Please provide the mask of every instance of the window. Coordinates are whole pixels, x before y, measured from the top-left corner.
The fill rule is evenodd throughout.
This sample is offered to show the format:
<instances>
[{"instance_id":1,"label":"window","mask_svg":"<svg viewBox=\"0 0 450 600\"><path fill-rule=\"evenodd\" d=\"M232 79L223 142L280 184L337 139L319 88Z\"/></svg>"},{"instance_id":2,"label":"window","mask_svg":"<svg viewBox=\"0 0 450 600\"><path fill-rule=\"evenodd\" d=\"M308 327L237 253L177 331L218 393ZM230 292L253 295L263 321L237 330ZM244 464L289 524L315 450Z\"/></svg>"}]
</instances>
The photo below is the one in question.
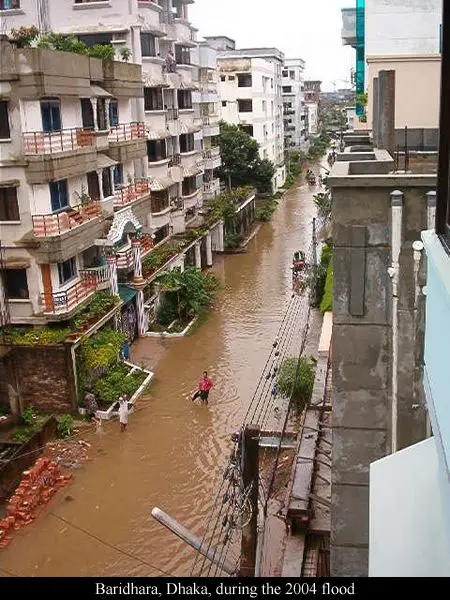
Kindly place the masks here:
<instances>
[{"instance_id":1,"label":"window","mask_svg":"<svg viewBox=\"0 0 450 600\"><path fill-rule=\"evenodd\" d=\"M230 75L229 77L228 75L228 79L229 81L233 81L235 80L235 76L234 75Z\"/></svg>"},{"instance_id":2,"label":"window","mask_svg":"<svg viewBox=\"0 0 450 600\"><path fill-rule=\"evenodd\" d=\"M50 194L52 211L55 212L66 208L69 206L68 193L68 185L67 180L60 180L58 181L54 181L49 183Z\"/></svg>"},{"instance_id":3,"label":"window","mask_svg":"<svg viewBox=\"0 0 450 600\"><path fill-rule=\"evenodd\" d=\"M238 81L238 87L252 87L252 75L250 74L239 74L237 75Z\"/></svg>"},{"instance_id":4,"label":"window","mask_svg":"<svg viewBox=\"0 0 450 600\"><path fill-rule=\"evenodd\" d=\"M287 70L283 70L282 75L283 77L287 78L288 76L288 72Z\"/></svg>"},{"instance_id":5,"label":"window","mask_svg":"<svg viewBox=\"0 0 450 600\"><path fill-rule=\"evenodd\" d=\"M9 299L28 299L29 297L26 269L7 269L4 271L5 275L4 281L7 295Z\"/></svg>"},{"instance_id":6,"label":"window","mask_svg":"<svg viewBox=\"0 0 450 600\"><path fill-rule=\"evenodd\" d=\"M253 136L253 125L239 125L240 129L248 134L248 135Z\"/></svg>"},{"instance_id":7,"label":"window","mask_svg":"<svg viewBox=\"0 0 450 600\"><path fill-rule=\"evenodd\" d=\"M196 177L188 177L183 180L182 185L182 194L183 196L187 196L191 195L195 193L197 189L196 182Z\"/></svg>"},{"instance_id":8,"label":"window","mask_svg":"<svg viewBox=\"0 0 450 600\"><path fill-rule=\"evenodd\" d=\"M175 57L176 63L181 64L187 64L187 65L191 64L190 48L183 46L179 45L175 45Z\"/></svg>"},{"instance_id":9,"label":"window","mask_svg":"<svg viewBox=\"0 0 450 600\"><path fill-rule=\"evenodd\" d=\"M227 101L222 101L222 107L226 107L227 105Z\"/></svg>"},{"instance_id":10,"label":"window","mask_svg":"<svg viewBox=\"0 0 450 600\"><path fill-rule=\"evenodd\" d=\"M123 164L119 164L114 167L113 174L114 186L119 186L123 184Z\"/></svg>"},{"instance_id":11,"label":"window","mask_svg":"<svg viewBox=\"0 0 450 600\"><path fill-rule=\"evenodd\" d=\"M267 127L265 124L263 127L263 133L264 137L267 137Z\"/></svg>"},{"instance_id":12,"label":"window","mask_svg":"<svg viewBox=\"0 0 450 600\"><path fill-rule=\"evenodd\" d=\"M98 127L100 131L103 131L108 129L107 125L106 112L106 100L103 98L98 98L97 101L97 119Z\"/></svg>"},{"instance_id":13,"label":"window","mask_svg":"<svg viewBox=\"0 0 450 600\"><path fill-rule=\"evenodd\" d=\"M0 0L0 10L5 10L16 9L20 8L20 0Z\"/></svg>"},{"instance_id":14,"label":"window","mask_svg":"<svg viewBox=\"0 0 450 600\"><path fill-rule=\"evenodd\" d=\"M226 76L222 75L221 75L220 79L222 82L226 81Z\"/></svg>"},{"instance_id":15,"label":"window","mask_svg":"<svg viewBox=\"0 0 450 600\"><path fill-rule=\"evenodd\" d=\"M0 139L10 139L10 131L8 111L8 102L3 100L0 103Z\"/></svg>"},{"instance_id":16,"label":"window","mask_svg":"<svg viewBox=\"0 0 450 600\"><path fill-rule=\"evenodd\" d=\"M183 153L194 151L194 135L192 134L183 134L181 135L180 136L180 152Z\"/></svg>"},{"instance_id":17,"label":"window","mask_svg":"<svg viewBox=\"0 0 450 600\"><path fill-rule=\"evenodd\" d=\"M43 131L46 132L61 131L61 120L60 99L47 99L42 101L41 102L41 111Z\"/></svg>"},{"instance_id":18,"label":"window","mask_svg":"<svg viewBox=\"0 0 450 600\"><path fill-rule=\"evenodd\" d=\"M274 103L275 102L271 101L271 112L272 116L274 112Z\"/></svg>"},{"instance_id":19,"label":"window","mask_svg":"<svg viewBox=\"0 0 450 600\"><path fill-rule=\"evenodd\" d=\"M109 108L109 121L110 127L114 127L118 125L119 125L119 121L118 102L115 98L110 101Z\"/></svg>"},{"instance_id":20,"label":"window","mask_svg":"<svg viewBox=\"0 0 450 600\"><path fill-rule=\"evenodd\" d=\"M263 112L266 112L267 110L267 104L265 100L263 100L262 103L262 108Z\"/></svg>"},{"instance_id":21,"label":"window","mask_svg":"<svg viewBox=\"0 0 450 600\"><path fill-rule=\"evenodd\" d=\"M295 80L295 71L289 71L289 76L291 80Z\"/></svg>"},{"instance_id":22,"label":"window","mask_svg":"<svg viewBox=\"0 0 450 600\"><path fill-rule=\"evenodd\" d=\"M60 286L64 284L75 277L77 273L76 263L75 256L63 262L58 263L58 270L59 280Z\"/></svg>"},{"instance_id":23,"label":"window","mask_svg":"<svg viewBox=\"0 0 450 600\"><path fill-rule=\"evenodd\" d=\"M77 36L78 40L83 42L89 47L91 47L98 44L103 45L108 45L112 43L113 38L112 34L104 33L98 33L94 34L85 34Z\"/></svg>"},{"instance_id":24,"label":"window","mask_svg":"<svg viewBox=\"0 0 450 600\"><path fill-rule=\"evenodd\" d=\"M183 110L184 109L192 109L192 92L189 90L178 90L177 94L178 98L178 105L179 109Z\"/></svg>"},{"instance_id":25,"label":"window","mask_svg":"<svg viewBox=\"0 0 450 600\"><path fill-rule=\"evenodd\" d=\"M252 112L253 108L252 104L252 100L248 99L244 99L246 100L237 100L238 106L238 112Z\"/></svg>"},{"instance_id":26,"label":"window","mask_svg":"<svg viewBox=\"0 0 450 600\"><path fill-rule=\"evenodd\" d=\"M82 121L83 129L87 129L94 130L94 118L93 107L91 101L87 98L83 98L81 101Z\"/></svg>"},{"instance_id":27,"label":"window","mask_svg":"<svg viewBox=\"0 0 450 600\"><path fill-rule=\"evenodd\" d=\"M147 150L148 158L149 162L157 162L166 159L167 155L166 140L148 140L147 143Z\"/></svg>"},{"instance_id":28,"label":"window","mask_svg":"<svg viewBox=\"0 0 450 600\"><path fill-rule=\"evenodd\" d=\"M108 198L112 196L113 196L112 180L111 175L111 170L108 168L106 168L102 170L102 178L103 196L104 198Z\"/></svg>"},{"instance_id":29,"label":"window","mask_svg":"<svg viewBox=\"0 0 450 600\"><path fill-rule=\"evenodd\" d=\"M270 79L271 85L271 89L273 89L274 85L273 79Z\"/></svg>"},{"instance_id":30,"label":"window","mask_svg":"<svg viewBox=\"0 0 450 600\"><path fill-rule=\"evenodd\" d=\"M153 193L151 199L151 212L154 214L159 213L165 210L169 207L169 196L167 190L157 192Z\"/></svg>"},{"instance_id":31,"label":"window","mask_svg":"<svg viewBox=\"0 0 450 600\"><path fill-rule=\"evenodd\" d=\"M17 187L0 187L0 221L20 221L20 217L19 212L17 196Z\"/></svg>"},{"instance_id":32,"label":"window","mask_svg":"<svg viewBox=\"0 0 450 600\"><path fill-rule=\"evenodd\" d=\"M156 40L155 36L149 33L141 33L141 49L143 57L156 57Z\"/></svg>"},{"instance_id":33,"label":"window","mask_svg":"<svg viewBox=\"0 0 450 600\"><path fill-rule=\"evenodd\" d=\"M283 93L292 93L292 86L283 86L282 89Z\"/></svg>"},{"instance_id":34,"label":"window","mask_svg":"<svg viewBox=\"0 0 450 600\"><path fill-rule=\"evenodd\" d=\"M144 107L146 111L163 110L164 106L163 101L163 92L162 88L144 88Z\"/></svg>"}]
</instances>

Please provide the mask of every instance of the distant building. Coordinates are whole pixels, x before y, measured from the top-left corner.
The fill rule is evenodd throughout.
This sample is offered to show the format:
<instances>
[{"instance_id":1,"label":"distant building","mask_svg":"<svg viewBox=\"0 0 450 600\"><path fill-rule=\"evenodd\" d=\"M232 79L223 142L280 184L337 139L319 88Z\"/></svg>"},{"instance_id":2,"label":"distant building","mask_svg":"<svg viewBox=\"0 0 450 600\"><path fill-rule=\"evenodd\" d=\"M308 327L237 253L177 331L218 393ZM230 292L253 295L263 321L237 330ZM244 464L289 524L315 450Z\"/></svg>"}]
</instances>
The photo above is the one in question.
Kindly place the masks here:
<instances>
[{"instance_id":1,"label":"distant building","mask_svg":"<svg viewBox=\"0 0 450 600\"><path fill-rule=\"evenodd\" d=\"M285 140L285 144L286 148L292 147L299 148L305 147L308 134L307 110L304 101L304 79L303 74L305 66L305 61L301 59L286 59L282 73L282 88Z\"/></svg>"},{"instance_id":2,"label":"distant building","mask_svg":"<svg viewBox=\"0 0 450 600\"><path fill-rule=\"evenodd\" d=\"M304 81L304 100L308 113L308 135L314 135L318 134L319 108L321 89L321 81L313 80Z\"/></svg>"}]
</instances>

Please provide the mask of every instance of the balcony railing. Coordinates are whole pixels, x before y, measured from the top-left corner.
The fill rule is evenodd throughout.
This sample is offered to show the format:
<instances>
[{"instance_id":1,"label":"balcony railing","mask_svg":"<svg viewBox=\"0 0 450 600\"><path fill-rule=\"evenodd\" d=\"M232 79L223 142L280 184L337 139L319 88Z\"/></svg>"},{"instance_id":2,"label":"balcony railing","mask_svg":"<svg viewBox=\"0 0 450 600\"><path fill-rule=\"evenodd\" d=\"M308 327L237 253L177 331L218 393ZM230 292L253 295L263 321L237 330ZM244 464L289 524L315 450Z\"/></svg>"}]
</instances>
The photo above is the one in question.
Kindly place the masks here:
<instances>
[{"instance_id":1,"label":"balcony railing","mask_svg":"<svg viewBox=\"0 0 450 600\"><path fill-rule=\"evenodd\" d=\"M219 119L218 115L207 115L203 116L202 117L202 124L205 126L210 126L218 124L219 120Z\"/></svg>"},{"instance_id":2,"label":"balcony railing","mask_svg":"<svg viewBox=\"0 0 450 600\"><path fill-rule=\"evenodd\" d=\"M29 155L50 154L74 151L83 148L94 146L94 135L92 131L79 128L65 129L59 131L49 132L24 132L23 136L24 144L24 152Z\"/></svg>"},{"instance_id":3,"label":"balcony railing","mask_svg":"<svg viewBox=\"0 0 450 600\"><path fill-rule=\"evenodd\" d=\"M110 129L108 137L108 141L111 143L116 143L125 142L146 138L145 124L141 122L132 122L130 123L120 124Z\"/></svg>"},{"instance_id":4,"label":"balcony railing","mask_svg":"<svg viewBox=\"0 0 450 600\"><path fill-rule=\"evenodd\" d=\"M133 268L134 264L134 257L132 248L129 248L121 252L118 252L117 257L117 268L124 270L129 270Z\"/></svg>"},{"instance_id":5,"label":"balcony railing","mask_svg":"<svg viewBox=\"0 0 450 600\"><path fill-rule=\"evenodd\" d=\"M79 227L85 223L100 216L101 212L100 202L96 201L92 201L87 204L80 205L72 207L68 207L66 211L50 214L33 215L32 219L34 235L37 237L47 237L60 235L68 231Z\"/></svg>"},{"instance_id":6,"label":"balcony railing","mask_svg":"<svg viewBox=\"0 0 450 600\"><path fill-rule=\"evenodd\" d=\"M219 157L220 155L220 148L212 148L203 151L203 158L206 159L214 159Z\"/></svg>"},{"instance_id":7,"label":"balcony railing","mask_svg":"<svg viewBox=\"0 0 450 600\"><path fill-rule=\"evenodd\" d=\"M175 154L170 157L169 165L167 166L171 167L179 165L181 165L181 154Z\"/></svg>"},{"instance_id":8,"label":"balcony railing","mask_svg":"<svg viewBox=\"0 0 450 600\"><path fill-rule=\"evenodd\" d=\"M105 283L109 284L110 278L110 270L108 265L102 265L102 266L84 269L79 272L80 278L83 280L87 280L89 285L94 277L95 280L98 287Z\"/></svg>"},{"instance_id":9,"label":"balcony railing","mask_svg":"<svg viewBox=\"0 0 450 600\"><path fill-rule=\"evenodd\" d=\"M51 314L62 314L70 312L85 300L95 293L97 286L97 277L93 275L91 276L86 276L75 283L65 291L61 291L49 294L43 293L42 298L44 306L44 313Z\"/></svg>"},{"instance_id":10,"label":"balcony railing","mask_svg":"<svg viewBox=\"0 0 450 600\"><path fill-rule=\"evenodd\" d=\"M167 111L166 116L166 120L169 121L178 120L179 116L179 112L177 108L168 108Z\"/></svg>"},{"instance_id":11,"label":"balcony railing","mask_svg":"<svg viewBox=\"0 0 450 600\"><path fill-rule=\"evenodd\" d=\"M154 214L158 214L170 208L169 198L162 199L155 197L154 196L151 200L151 213Z\"/></svg>"},{"instance_id":12,"label":"balcony railing","mask_svg":"<svg viewBox=\"0 0 450 600\"><path fill-rule=\"evenodd\" d=\"M203 185L203 190L205 195L217 194L220 190L220 183L218 179L215 180L210 182L205 182Z\"/></svg>"},{"instance_id":13,"label":"balcony railing","mask_svg":"<svg viewBox=\"0 0 450 600\"><path fill-rule=\"evenodd\" d=\"M115 198L114 203L115 205L124 206L134 201L142 198L146 196L150 193L150 189L148 180L139 180L134 183L120 188L115 190Z\"/></svg>"}]
</instances>

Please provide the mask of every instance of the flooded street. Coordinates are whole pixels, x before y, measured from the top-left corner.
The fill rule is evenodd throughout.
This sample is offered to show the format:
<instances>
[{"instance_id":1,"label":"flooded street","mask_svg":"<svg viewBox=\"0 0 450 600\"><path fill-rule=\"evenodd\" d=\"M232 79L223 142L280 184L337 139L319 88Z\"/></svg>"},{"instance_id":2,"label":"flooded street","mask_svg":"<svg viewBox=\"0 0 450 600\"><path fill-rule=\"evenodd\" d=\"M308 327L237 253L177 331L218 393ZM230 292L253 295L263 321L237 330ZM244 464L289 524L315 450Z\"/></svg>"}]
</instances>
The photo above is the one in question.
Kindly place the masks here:
<instances>
[{"instance_id":1,"label":"flooded street","mask_svg":"<svg viewBox=\"0 0 450 600\"><path fill-rule=\"evenodd\" d=\"M106 424L103 436L92 436L91 461L76 472L73 483L59 493L36 522L18 533L9 548L0 554L0 572L24 576L130 576L189 575L195 553L151 517L151 508L158 506L201 537L217 482L229 454L229 436L240 425L271 348L291 294L291 263L294 250L308 247L311 240L311 222L315 212L312 195L306 184L289 192L282 201L271 222L264 225L248 246L247 254L219 257L213 269L224 285L212 311L191 337L167 341L149 338L138 341L132 348L132 361L155 370L156 378L148 396L138 401L138 409L131 417L127 433L120 435L118 421ZM208 407L193 404L189 399L203 370L207 369L214 382Z\"/></svg>"}]
</instances>

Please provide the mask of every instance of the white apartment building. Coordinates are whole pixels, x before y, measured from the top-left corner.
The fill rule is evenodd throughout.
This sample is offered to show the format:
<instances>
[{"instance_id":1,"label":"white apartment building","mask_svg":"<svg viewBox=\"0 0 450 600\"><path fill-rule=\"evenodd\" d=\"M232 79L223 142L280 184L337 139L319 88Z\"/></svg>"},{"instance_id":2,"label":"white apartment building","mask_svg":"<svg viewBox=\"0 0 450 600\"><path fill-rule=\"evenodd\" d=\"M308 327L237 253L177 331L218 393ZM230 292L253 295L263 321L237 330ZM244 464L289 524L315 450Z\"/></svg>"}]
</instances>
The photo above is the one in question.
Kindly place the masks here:
<instances>
[{"instance_id":1,"label":"white apartment building","mask_svg":"<svg viewBox=\"0 0 450 600\"><path fill-rule=\"evenodd\" d=\"M183 231L186 223L202 205L202 167L200 163L202 146L201 136L203 124L193 103L192 92L198 88L198 68L193 59L197 50L196 31L188 21L188 6L193 0L42 0L11 0L0 13L6 24L6 30L36 24L42 32L50 31L74 35L89 46L100 43L112 43L119 61L126 52L130 54L129 61L142 65L144 85L144 98L137 106L132 118L145 123L148 151L148 160L142 175L149 178L151 191L155 194L149 225L159 238Z\"/></svg>"},{"instance_id":2,"label":"white apartment building","mask_svg":"<svg viewBox=\"0 0 450 600\"><path fill-rule=\"evenodd\" d=\"M285 141L286 148L304 148L307 140L308 134L307 112L304 101L304 75L305 61L301 59L286 59L282 73L282 87Z\"/></svg>"},{"instance_id":3,"label":"white apartment building","mask_svg":"<svg viewBox=\"0 0 450 600\"><path fill-rule=\"evenodd\" d=\"M273 184L274 189L281 187L286 180L286 171L284 161L284 134L282 88L282 71L284 56L279 50L272 48L229 50L230 46L235 44L228 38L219 37L215 38L206 38L208 43L218 49L219 96L220 100L220 116L224 121L241 126L260 144L260 156L273 162L276 168Z\"/></svg>"},{"instance_id":4,"label":"white apartment building","mask_svg":"<svg viewBox=\"0 0 450 600\"><path fill-rule=\"evenodd\" d=\"M318 127L319 123L319 108L321 85L321 81L313 80L308 80L304 82L304 100L307 111L308 133L308 137L311 136L317 135L319 131Z\"/></svg>"}]
</instances>

